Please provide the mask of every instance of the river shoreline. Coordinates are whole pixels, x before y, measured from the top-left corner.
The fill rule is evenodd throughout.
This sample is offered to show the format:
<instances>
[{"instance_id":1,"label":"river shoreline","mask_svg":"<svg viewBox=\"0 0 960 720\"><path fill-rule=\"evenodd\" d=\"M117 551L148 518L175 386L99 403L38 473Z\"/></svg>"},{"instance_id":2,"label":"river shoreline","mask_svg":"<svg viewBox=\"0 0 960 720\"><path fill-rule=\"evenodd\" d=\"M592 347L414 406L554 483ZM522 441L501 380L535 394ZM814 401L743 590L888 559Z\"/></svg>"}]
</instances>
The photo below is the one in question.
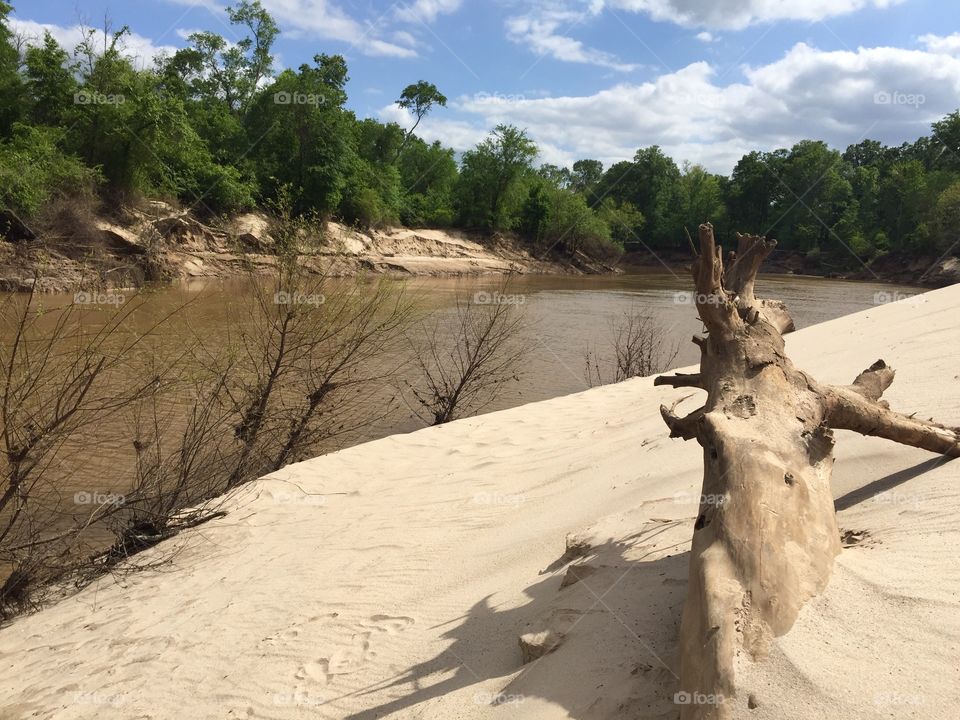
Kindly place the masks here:
<instances>
[{"instance_id":1,"label":"river shoreline","mask_svg":"<svg viewBox=\"0 0 960 720\"><path fill-rule=\"evenodd\" d=\"M845 267L834 258L824 261L807 257L803 253L791 251L775 251L763 264L761 272L768 275L786 275L812 278L893 283L933 289L960 283L960 258L949 254L941 256L911 256L901 253L891 253L851 268ZM690 264L689 253L683 250L651 251L627 253L618 265L628 273L654 269L666 269L673 272L686 271Z\"/></svg>"},{"instance_id":2,"label":"river shoreline","mask_svg":"<svg viewBox=\"0 0 960 720\"><path fill-rule=\"evenodd\" d=\"M279 260L274 225L264 213L249 213L210 223L156 200L137 208L125 208L112 217L65 218L56 230L12 243L0 240L0 291L57 293L138 286L148 282L225 278L271 272ZM590 275L622 272L612 266L579 253L569 256L554 252L539 258L517 238L506 234L443 229L390 228L362 230L331 221L298 228L295 242L298 265L335 278L366 274L405 277L460 277L515 274L526 275Z\"/></svg>"},{"instance_id":3,"label":"river shoreline","mask_svg":"<svg viewBox=\"0 0 960 720\"><path fill-rule=\"evenodd\" d=\"M272 271L278 262L270 219L262 213L248 213L210 224L160 201L148 201L139 207L122 209L114 215L65 218L55 232L14 243L0 240L0 291L66 293L82 290L117 289L157 282L225 278ZM366 274L414 278L474 277L512 274L565 276L629 274L663 270L685 277L691 260L685 247L629 252L611 264L576 252L573 256L554 250L538 257L519 238L506 234L430 228L389 228L361 231L332 221L300 232L297 263L316 272L338 277ZM960 282L960 260L956 256L913 257L891 254L850 269L842 264L846 258L815 259L798 252L777 251L766 262L761 272L769 274L887 282L935 289Z\"/></svg>"}]
</instances>

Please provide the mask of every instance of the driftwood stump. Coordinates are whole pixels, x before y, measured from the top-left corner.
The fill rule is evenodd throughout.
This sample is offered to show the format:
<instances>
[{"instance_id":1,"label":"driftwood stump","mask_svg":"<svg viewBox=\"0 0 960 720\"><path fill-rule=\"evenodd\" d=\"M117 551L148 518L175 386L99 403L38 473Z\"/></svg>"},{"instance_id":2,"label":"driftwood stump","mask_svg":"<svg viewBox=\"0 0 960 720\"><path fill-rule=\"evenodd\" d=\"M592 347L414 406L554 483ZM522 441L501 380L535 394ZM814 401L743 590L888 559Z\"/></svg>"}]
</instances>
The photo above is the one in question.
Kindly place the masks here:
<instances>
[{"instance_id":1,"label":"driftwood stump","mask_svg":"<svg viewBox=\"0 0 960 720\"><path fill-rule=\"evenodd\" d=\"M847 386L823 385L793 365L785 355L783 335L795 328L783 302L757 299L753 288L760 265L777 242L753 235L738 235L738 249L729 255L726 269L710 223L699 228L700 252L693 264L697 308L708 335L693 340L701 349L700 373L658 377L654 384L698 388L707 391L705 406L681 418L664 406L660 410L673 438L696 439L703 448L704 472L701 501L693 535L688 592L681 623L680 678L682 720L724 719L732 710L723 700L735 697L734 656L740 647L756 658L764 656L771 638L788 632L805 601L825 588L841 544L831 488L833 429L847 429L952 456L960 456L960 431L893 412L880 397L893 381L894 371L880 359Z\"/></svg>"}]
</instances>

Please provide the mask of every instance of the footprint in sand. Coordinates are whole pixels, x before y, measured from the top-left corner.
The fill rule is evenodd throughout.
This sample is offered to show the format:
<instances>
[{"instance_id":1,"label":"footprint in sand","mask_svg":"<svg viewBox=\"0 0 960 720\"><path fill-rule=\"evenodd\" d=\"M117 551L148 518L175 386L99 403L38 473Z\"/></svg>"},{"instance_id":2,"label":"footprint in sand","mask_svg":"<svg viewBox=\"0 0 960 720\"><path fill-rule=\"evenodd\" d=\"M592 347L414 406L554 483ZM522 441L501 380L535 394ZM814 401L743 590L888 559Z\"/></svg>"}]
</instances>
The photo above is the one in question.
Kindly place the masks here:
<instances>
[{"instance_id":1,"label":"footprint in sand","mask_svg":"<svg viewBox=\"0 0 960 720\"><path fill-rule=\"evenodd\" d=\"M265 637L260 641L261 643L272 642L279 640L287 642L297 639L302 632L320 627L337 618L339 614L335 612L303 618L299 618L283 629L275 632Z\"/></svg>"},{"instance_id":2,"label":"footprint in sand","mask_svg":"<svg viewBox=\"0 0 960 720\"><path fill-rule=\"evenodd\" d=\"M370 632L365 632L354 635L349 646L336 649L329 657L321 658L314 662L305 663L296 674L296 678L301 680L310 679L325 685L329 683L334 676L349 674L361 669L365 666L368 658L372 655L370 651Z\"/></svg>"},{"instance_id":3,"label":"footprint in sand","mask_svg":"<svg viewBox=\"0 0 960 720\"><path fill-rule=\"evenodd\" d=\"M329 656L302 665L294 677L300 680L311 680L327 686L337 675L346 675L362 669L368 662L376 657L377 653L371 649L371 637L377 634L397 635L415 623L414 619L406 616L375 615L360 624L364 631L352 635L349 645L337 649Z\"/></svg>"},{"instance_id":4,"label":"footprint in sand","mask_svg":"<svg viewBox=\"0 0 960 720\"><path fill-rule=\"evenodd\" d=\"M363 627L378 632L384 632L391 635L397 634L405 630L415 622L413 618L402 616L375 615L370 617L367 623L362 623Z\"/></svg>"}]
</instances>

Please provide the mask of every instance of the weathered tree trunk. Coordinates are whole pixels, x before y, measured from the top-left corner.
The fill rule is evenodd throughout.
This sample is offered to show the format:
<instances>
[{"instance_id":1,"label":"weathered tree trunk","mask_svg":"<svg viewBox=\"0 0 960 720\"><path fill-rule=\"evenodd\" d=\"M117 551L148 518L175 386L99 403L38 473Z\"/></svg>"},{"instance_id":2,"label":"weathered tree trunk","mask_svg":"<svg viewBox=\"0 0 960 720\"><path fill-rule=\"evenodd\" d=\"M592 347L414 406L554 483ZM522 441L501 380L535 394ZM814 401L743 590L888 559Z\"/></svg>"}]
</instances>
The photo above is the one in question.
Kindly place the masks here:
<instances>
[{"instance_id":1,"label":"weathered tree trunk","mask_svg":"<svg viewBox=\"0 0 960 720\"><path fill-rule=\"evenodd\" d=\"M693 264L697 309L707 331L707 338L693 338L702 350L700 374L657 377L656 384L705 389L706 405L683 418L664 406L660 410L674 438L695 439L703 446L704 474L701 503L693 534L688 594L681 622L680 687L692 702L681 705L681 720L725 719L731 715L728 700L736 695L733 668L737 648L762 658L771 638L788 632L806 600L824 589L841 545L830 484L834 427L847 429L953 456L960 456L960 431L892 412L880 398L893 379L894 371L880 360L845 387L821 385L793 365L785 355L783 336L794 327L782 302L756 299L753 287L760 265L777 243L757 236L740 235L737 251L729 255L726 270L710 224L700 226L700 253Z\"/></svg>"}]
</instances>

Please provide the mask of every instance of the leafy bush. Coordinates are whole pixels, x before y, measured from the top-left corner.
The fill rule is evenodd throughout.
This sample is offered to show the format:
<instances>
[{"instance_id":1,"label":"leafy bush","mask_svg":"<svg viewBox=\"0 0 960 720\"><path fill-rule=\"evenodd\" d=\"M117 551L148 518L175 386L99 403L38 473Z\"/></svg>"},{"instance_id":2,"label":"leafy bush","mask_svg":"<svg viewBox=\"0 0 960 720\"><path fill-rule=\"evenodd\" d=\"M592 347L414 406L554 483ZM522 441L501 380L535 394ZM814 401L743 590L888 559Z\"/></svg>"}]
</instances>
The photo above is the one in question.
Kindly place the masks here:
<instances>
[{"instance_id":1,"label":"leafy bush","mask_svg":"<svg viewBox=\"0 0 960 720\"><path fill-rule=\"evenodd\" d=\"M42 206L56 197L79 196L92 196L100 177L98 171L85 166L81 160L64 152L58 147L59 131L44 127L32 127L16 123L11 139L0 143L0 174L3 178L0 188L0 211L27 219L36 215Z\"/></svg>"}]
</instances>

